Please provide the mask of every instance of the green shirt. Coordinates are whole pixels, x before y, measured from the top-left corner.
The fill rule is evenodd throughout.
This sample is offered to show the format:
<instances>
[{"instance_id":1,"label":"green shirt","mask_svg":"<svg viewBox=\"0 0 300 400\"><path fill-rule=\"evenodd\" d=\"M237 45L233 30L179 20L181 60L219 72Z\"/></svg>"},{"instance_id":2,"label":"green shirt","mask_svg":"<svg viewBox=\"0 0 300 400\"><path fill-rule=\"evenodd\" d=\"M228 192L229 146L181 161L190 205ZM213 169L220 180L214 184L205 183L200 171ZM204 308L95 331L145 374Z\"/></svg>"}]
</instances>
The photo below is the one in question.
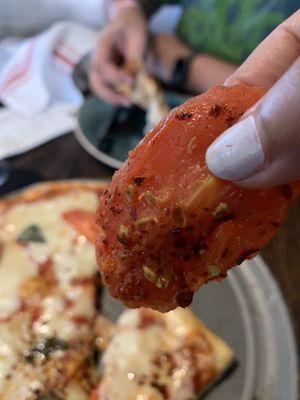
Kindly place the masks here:
<instances>
[{"instance_id":1,"label":"green shirt","mask_svg":"<svg viewBox=\"0 0 300 400\"><path fill-rule=\"evenodd\" d=\"M238 64L244 61L247 57L262 40L280 23L299 8L300 2L295 0L184 0L178 1L140 0L147 15L151 15L158 8L164 4L179 4L183 6L183 14L179 23L177 31L179 37L195 51L207 53Z\"/></svg>"}]
</instances>

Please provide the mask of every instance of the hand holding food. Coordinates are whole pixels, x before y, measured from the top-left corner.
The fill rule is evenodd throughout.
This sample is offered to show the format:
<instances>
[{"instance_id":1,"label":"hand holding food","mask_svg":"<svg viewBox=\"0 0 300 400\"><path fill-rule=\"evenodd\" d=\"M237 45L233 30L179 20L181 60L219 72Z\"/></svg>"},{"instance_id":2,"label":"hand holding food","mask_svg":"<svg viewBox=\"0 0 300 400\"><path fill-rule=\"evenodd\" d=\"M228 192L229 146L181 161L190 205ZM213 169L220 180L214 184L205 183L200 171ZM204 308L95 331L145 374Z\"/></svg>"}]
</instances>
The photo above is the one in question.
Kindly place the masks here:
<instances>
[{"instance_id":1,"label":"hand holding food","mask_svg":"<svg viewBox=\"0 0 300 400\"><path fill-rule=\"evenodd\" d=\"M125 71L122 66L128 64L141 62L142 60L147 37L147 28L145 19L138 6L132 5L122 9L115 15L113 16L111 21L100 35L98 43L92 58L92 62L90 74L90 83L95 93L110 102L127 106L131 103L128 97L119 93L116 89L119 84L132 84L132 76Z\"/></svg>"},{"instance_id":2,"label":"hand holding food","mask_svg":"<svg viewBox=\"0 0 300 400\"><path fill-rule=\"evenodd\" d=\"M300 11L298 11L275 30L253 53L249 58L230 78L226 83L231 85L243 82L252 85L260 85L271 89L260 103L252 109L250 113L237 124L219 137L207 152L207 160L208 166L212 172L221 178L233 181L242 186L252 188L265 188L300 180L300 122L299 115L300 93L300 53L299 49L300 31Z\"/></svg>"},{"instance_id":3,"label":"hand holding food","mask_svg":"<svg viewBox=\"0 0 300 400\"><path fill-rule=\"evenodd\" d=\"M220 180L211 174L205 163L206 150L219 135L239 120L241 116L263 96L266 90L243 85L230 87L217 87L173 110L134 150L125 164L115 175L111 184L102 197L97 216L106 236L98 241L97 252L103 278L113 296L117 297L130 307L148 306L164 311L180 306L186 306L191 303L195 291L202 285L211 280L219 280L226 276L228 269L255 255L276 233L296 195L295 185L288 185L257 191L240 188L229 182Z\"/></svg>"}]
</instances>

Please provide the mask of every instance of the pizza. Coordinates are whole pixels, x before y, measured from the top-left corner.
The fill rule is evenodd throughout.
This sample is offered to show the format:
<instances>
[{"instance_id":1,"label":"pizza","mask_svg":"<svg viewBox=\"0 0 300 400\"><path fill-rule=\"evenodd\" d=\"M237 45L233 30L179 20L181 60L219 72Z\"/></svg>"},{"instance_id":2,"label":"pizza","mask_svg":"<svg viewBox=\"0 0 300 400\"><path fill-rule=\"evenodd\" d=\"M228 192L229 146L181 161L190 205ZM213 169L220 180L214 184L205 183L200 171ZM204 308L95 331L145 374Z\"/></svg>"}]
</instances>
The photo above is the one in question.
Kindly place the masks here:
<instances>
[{"instance_id":1,"label":"pizza","mask_svg":"<svg viewBox=\"0 0 300 400\"><path fill-rule=\"evenodd\" d=\"M151 393L153 400L166 398L164 393L169 393L169 400L188 400L194 393L198 393L216 381L233 361L233 352L224 342L209 331L190 311L181 309L165 314L144 309L125 311L116 325L102 316L99 304L99 291L101 283L98 275L94 248L96 239L102 231L95 223L95 212L99 196L106 188L107 184L91 182L53 182L34 186L14 196L0 200L0 400L118 400L138 398L146 393ZM100 385L98 359L94 355L102 353Z\"/></svg>"},{"instance_id":2,"label":"pizza","mask_svg":"<svg viewBox=\"0 0 300 400\"><path fill-rule=\"evenodd\" d=\"M227 344L213 333L187 309L180 308L165 314L149 309L142 308L137 310L127 310L120 317L115 327L114 332L101 361L101 367L102 375L98 390L93 393L92 400L131 400L135 399L162 400L185 400L194 399L208 387L217 381L232 364L234 359L234 353Z\"/></svg>"},{"instance_id":3,"label":"pizza","mask_svg":"<svg viewBox=\"0 0 300 400\"><path fill-rule=\"evenodd\" d=\"M104 232L98 240L97 253L103 280L112 295L131 307L150 307L162 311L168 311L178 306L185 307L191 303L195 292L204 284L212 280L221 280L226 276L229 269L256 255L258 251L270 241L284 221L288 211L300 191L295 183L263 190L243 189L230 182L219 179L212 175L205 162L206 149L225 130L239 120L242 114L262 97L266 90L242 85L231 87L218 86L174 109L143 140L130 154L128 159L120 170L116 172L110 185L101 198L98 214L98 221Z\"/></svg>"},{"instance_id":4,"label":"pizza","mask_svg":"<svg viewBox=\"0 0 300 400\"><path fill-rule=\"evenodd\" d=\"M136 105L146 111L146 122L144 130L145 134L156 126L160 121L170 110L169 105L168 107L166 96L164 91L156 79L147 72L144 66L136 65L131 65L126 68L134 77L134 82L132 87L125 84L119 84L117 90L128 97Z\"/></svg>"},{"instance_id":5,"label":"pizza","mask_svg":"<svg viewBox=\"0 0 300 400\"><path fill-rule=\"evenodd\" d=\"M97 311L97 289L99 282L95 257L94 242L100 232L94 221L99 194L104 190L106 184L89 182L56 182L37 185L15 196L0 201L0 400L83 400L88 399L97 382L97 367L94 360L95 342L95 328Z\"/></svg>"}]
</instances>

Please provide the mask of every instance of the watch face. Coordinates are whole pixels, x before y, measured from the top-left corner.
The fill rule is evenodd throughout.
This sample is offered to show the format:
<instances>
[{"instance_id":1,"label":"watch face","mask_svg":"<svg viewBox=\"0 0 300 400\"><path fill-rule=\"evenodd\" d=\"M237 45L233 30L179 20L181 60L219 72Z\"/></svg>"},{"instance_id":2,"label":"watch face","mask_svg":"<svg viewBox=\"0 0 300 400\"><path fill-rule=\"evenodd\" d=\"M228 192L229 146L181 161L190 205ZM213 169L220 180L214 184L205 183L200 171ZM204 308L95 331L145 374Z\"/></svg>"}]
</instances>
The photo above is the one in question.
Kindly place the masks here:
<instances>
[{"instance_id":1,"label":"watch face","mask_svg":"<svg viewBox=\"0 0 300 400\"><path fill-rule=\"evenodd\" d=\"M79 124L75 134L78 140L86 150L101 162L114 168L119 168L128 156L128 152L131 151L144 136L144 130L146 122L146 115L145 111L138 107L122 108L109 104L97 98L93 98L86 101L80 110L79 115ZM166 94L170 109L178 106L188 99L188 96L181 95L171 92Z\"/></svg>"}]
</instances>

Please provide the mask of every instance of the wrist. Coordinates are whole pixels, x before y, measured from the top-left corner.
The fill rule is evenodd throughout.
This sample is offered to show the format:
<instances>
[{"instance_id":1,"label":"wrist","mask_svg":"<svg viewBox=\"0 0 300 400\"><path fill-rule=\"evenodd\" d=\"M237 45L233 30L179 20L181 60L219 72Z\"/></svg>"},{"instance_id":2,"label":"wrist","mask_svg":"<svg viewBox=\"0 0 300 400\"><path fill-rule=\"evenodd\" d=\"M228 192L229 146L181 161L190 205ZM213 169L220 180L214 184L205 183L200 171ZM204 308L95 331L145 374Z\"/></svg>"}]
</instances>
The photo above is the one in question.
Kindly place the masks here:
<instances>
[{"instance_id":1,"label":"wrist","mask_svg":"<svg viewBox=\"0 0 300 400\"><path fill-rule=\"evenodd\" d=\"M125 10L127 10L131 8L140 9L138 2L135 0L106 0L106 10L107 18L110 22L111 21L115 19Z\"/></svg>"},{"instance_id":2,"label":"wrist","mask_svg":"<svg viewBox=\"0 0 300 400\"><path fill-rule=\"evenodd\" d=\"M190 51L185 54L177 59L173 66L170 81L170 85L174 90L181 91L186 91L188 88L188 83L190 74L191 66L193 63L195 56L196 55L191 52Z\"/></svg>"},{"instance_id":3,"label":"wrist","mask_svg":"<svg viewBox=\"0 0 300 400\"><path fill-rule=\"evenodd\" d=\"M202 56L200 55L196 55L191 62L189 70L189 72L186 83L186 87L188 91L195 92L201 92L202 90L200 74L201 74Z\"/></svg>"}]
</instances>

